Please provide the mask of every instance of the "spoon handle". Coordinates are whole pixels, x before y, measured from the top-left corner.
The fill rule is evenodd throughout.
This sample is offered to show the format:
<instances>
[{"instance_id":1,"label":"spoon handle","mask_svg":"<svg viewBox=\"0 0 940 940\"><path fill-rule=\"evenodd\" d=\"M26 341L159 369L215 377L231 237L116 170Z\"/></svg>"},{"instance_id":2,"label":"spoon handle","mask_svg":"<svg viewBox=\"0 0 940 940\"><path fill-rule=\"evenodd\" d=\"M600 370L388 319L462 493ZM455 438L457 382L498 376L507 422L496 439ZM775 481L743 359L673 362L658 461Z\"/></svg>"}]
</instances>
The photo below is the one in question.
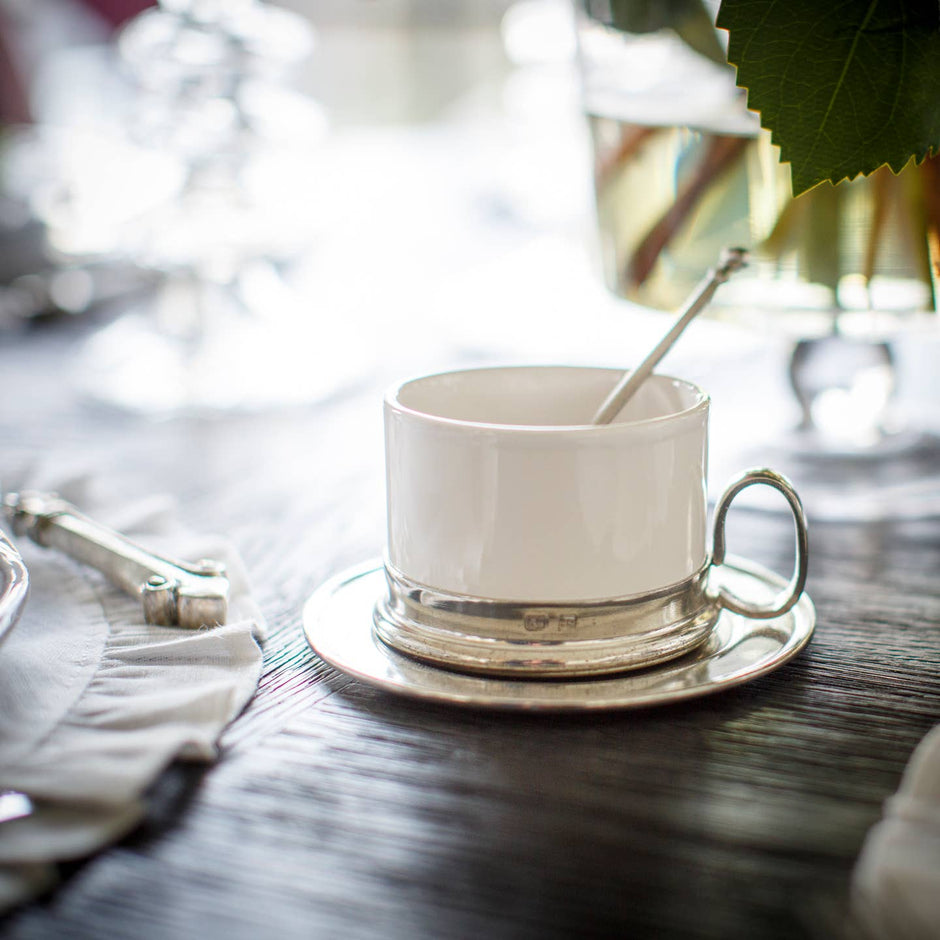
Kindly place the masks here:
<instances>
[{"instance_id":1,"label":"spoon handle","mask_svg":"<svg viewBox=\"0 0 940 940\"><path fill-rule=\"evenodd\" d=\"M639 365L634 370L627 372L605 400L592 419L592 424L608 424L613 420L652 372L688 325L709 303L719 285L725 282L733 273L747 264L747 250L740 248L724 249L717 266L710 270L688 301L669 331Z\"/></svg>"},{"instance_id":2,"label":"spoon handle","mask_svg":"<svg viewBox=\"0 0 940 940\"><path fill-rule=\"evenodd\" d=\"M193 564L173 560L149 551L116 532L82 515L70 504L52 494L26 491L22 493L7 493L3 499L2 510L11 523L16 534L28 536L40 546L58 549L78 561L95 567L117 586L140 599L146 623L195 629L225 623L229 584L221 564L207 559Z\"/></svg>"}]
</instances>

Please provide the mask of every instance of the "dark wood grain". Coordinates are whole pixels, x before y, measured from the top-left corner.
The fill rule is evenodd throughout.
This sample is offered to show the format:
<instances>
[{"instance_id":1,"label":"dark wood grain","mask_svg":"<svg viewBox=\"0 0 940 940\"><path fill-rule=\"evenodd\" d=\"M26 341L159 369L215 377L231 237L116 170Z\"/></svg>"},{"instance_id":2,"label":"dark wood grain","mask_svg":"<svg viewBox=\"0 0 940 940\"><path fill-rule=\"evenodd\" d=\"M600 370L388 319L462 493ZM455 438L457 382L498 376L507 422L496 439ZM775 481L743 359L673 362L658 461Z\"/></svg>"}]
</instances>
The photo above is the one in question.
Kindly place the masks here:
<instances>
[{"instance_id":1,"label":"dark wood grain","mask_svg":"<svg viewBox=\"0 0 940 940\"><path fill-rule=\"evenodd\" d=\"M384 522L379 390L388 376L376 374L355 391L318 406L247 418L153 423L85 408L61 380L82 330L72 327L8 340L0 353L5 382L32 392L3 403L0 444L10 464L32 458L95 466L103 484L126 494L170 490L193 527L224 531L242 551L271 630L263 679L255 700L227 734L222 759L210 769L172 767L154 790L154 812L140 832L74 869L58 892L5 920L1 935L16 940L36 938L321 937L563 938L572 937L830 938L846 935L847 884L860 847L918 740L940 719L940 524L814 525L809 590L818 610L818 631L806 652L771 676L716 696L667 708L587 717L533 717L426 706L385 695L336 674L309 651L300 631L300 606L325 578L381 552ZM736 512L732 550L784 571L790 566L789 521L772 515Z\"/></svg>"}]
</instances>

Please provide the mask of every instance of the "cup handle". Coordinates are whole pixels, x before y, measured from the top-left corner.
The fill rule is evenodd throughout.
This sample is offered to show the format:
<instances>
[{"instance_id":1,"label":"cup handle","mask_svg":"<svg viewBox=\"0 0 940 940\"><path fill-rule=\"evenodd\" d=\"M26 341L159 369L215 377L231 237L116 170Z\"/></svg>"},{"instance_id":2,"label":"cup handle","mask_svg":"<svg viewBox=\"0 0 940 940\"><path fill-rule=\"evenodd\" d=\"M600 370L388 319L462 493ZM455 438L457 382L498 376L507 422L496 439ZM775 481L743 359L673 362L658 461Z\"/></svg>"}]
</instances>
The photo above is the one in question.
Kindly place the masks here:
<instances>
[{"instance_id":1,"label":"cup handle","mask_svg":"<svg viewBox=\"0 0 940 940\"><path fill-rule=\"evenodd\" d=\"M725 524L727 514L733 500L741 491L751 485L764 484L775 488L784 495L793 514L795 529L795 565L793 575L785 590L769 604L762 605L747 602L725 588L719 587L716 598L719 605L731 611L753 619L769 619L782 615L791 609L799 599L804 589L808 571L808 543L806 519L801 501L791 484L785 477L770 469L762 468L744 472L729 485L716 504L713 527L713 542L712 565L719 566L724 563L726 552Z\"/></svg>"}]
</instances>

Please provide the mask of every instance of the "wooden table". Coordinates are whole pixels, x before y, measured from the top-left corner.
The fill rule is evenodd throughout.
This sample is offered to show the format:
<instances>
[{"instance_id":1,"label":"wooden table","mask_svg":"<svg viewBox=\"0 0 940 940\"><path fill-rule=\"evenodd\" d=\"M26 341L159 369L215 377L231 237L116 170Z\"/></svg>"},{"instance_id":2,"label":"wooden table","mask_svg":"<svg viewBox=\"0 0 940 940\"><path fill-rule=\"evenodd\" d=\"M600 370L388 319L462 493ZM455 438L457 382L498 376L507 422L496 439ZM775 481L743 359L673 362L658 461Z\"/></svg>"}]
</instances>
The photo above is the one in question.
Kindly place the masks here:
<instances>
[{"instance_id":1,"label":"wooden table","mask_svg":"<svg viewBox=\"0 0 940 940\"><path fill-rule=\"evenodd\" d=\"M55 895L6 919L0 932L7 938L350 937L539 938L587 936L757 938L839 937L846 918L850 873L867 831L878 818L916 743L940 717L940 520L814 525L809 590L818 610L817 632L807 651L772 675L715 696L668 707L582 717L530 716L424 705L383 694L334 673L309 650L300 630L300 609L306 597L327 577L381 553L384 529L379 393L390 372L381 370L354 390L322 404L250 417L152 422L86 407L61 379L90 325L76 322L3 338L0 366L8 390L0 418L0 442L7 462L27 457L96 467L103 484L130 493L171 491L192 528L225 532L242 552L271 630L263 679L254 701L226 735L221 759L211 768L173 766L155 786L151 818L139 833L73 869ZM738 512L734 550L782 572L790 569L790 521L781 515Z\"/></svg>"}]
</instances>

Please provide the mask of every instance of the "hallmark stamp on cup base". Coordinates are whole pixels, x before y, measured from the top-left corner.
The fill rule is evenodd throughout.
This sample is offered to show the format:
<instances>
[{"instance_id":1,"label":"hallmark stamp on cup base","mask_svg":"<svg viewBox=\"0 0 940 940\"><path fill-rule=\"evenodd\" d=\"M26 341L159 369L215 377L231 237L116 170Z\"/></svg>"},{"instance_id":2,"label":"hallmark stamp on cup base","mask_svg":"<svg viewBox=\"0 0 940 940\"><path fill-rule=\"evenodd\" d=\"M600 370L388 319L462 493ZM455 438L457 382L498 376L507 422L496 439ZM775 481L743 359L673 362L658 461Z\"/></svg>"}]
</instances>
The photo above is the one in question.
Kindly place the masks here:
<instances>
[{"instance_id":1,"label":"hallmark stamp on cup base","mask_svg":"<svg viewBox=\"0 0 940 940\"><path fill-rule=\"evenodd\" d=\"M524 615L524 630L531 633L548 631L554 634L571 635L576 632L578 621L578 616L574 614L557 615L544 612L529 612Z\"/></svg>"}]
</instances>

